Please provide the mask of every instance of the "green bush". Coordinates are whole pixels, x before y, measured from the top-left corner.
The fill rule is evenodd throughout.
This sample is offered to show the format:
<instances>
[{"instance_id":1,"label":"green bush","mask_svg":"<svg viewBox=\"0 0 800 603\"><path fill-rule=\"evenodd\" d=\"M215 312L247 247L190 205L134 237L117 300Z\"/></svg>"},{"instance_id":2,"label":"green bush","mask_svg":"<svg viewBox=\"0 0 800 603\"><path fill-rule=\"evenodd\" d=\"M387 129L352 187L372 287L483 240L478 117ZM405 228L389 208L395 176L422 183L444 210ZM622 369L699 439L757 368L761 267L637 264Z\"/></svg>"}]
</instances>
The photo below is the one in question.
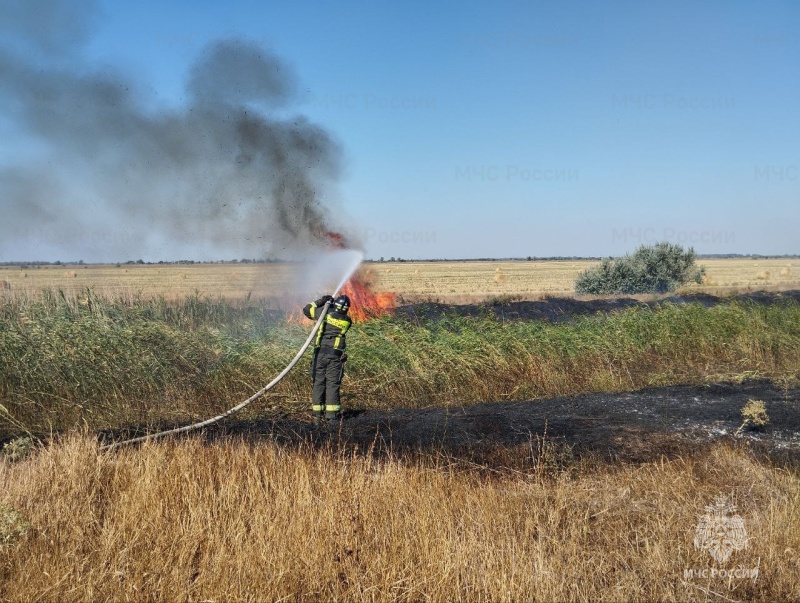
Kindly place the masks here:
<instances>
[{"instance_id":1,"label":"green bush","mask_svg":"<svg viewBox=\"0 0 800 603\"><path fill-rule=\"evenodd\" d=\"M579 294L617 294L664 293L673 291L678 287L689 282L701 283L706 268L695 266L696 255L692 247L685 251L680 245L663 242L650 246L641 245L633 254L616 259L605 258L600 265L588 269L579 275L575 282L575 291Z\"/></svg>"}]
</instances>

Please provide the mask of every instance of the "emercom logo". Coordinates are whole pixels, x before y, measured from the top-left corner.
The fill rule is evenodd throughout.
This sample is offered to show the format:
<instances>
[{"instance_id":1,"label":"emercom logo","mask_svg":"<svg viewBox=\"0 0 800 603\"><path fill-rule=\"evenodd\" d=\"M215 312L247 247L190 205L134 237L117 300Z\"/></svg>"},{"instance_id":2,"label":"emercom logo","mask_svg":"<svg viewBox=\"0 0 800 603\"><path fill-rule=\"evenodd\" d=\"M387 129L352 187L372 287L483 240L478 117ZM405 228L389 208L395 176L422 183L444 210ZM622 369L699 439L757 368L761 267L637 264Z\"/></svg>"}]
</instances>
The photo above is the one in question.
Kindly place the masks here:
<instances>
[{"instance_id":1,"label":"emercom logo","mask_svg":"<svg viewBox=\"0 0 800 603\"><path fill-rule=\"evenodd\" d=\"M705 507L706 514L701 516L695 530L694 547L699 550L705 550L720 564L725 563L730 557L733 552L746 548L748 538L743 519L738 515L734 515L736 508L725 496L716 496L714 503Z\"/></svg>"},{"instance_id":2,"label":"emercom logo","mask_svg":"<svg viewBox=\"0 0 800 603\"><path fill-rule=\"evenodd\" d=\"M715 498L712 504L706 505L705 509L706 513L700 517L695 529L693 545L695 549L705 551L720 565L728 561L733 553L748 548L748 537L743 518L735 513L737 507L729 502L728 497L720 495ZM759 574L758 564L753 568L746 568L739 566L732 568L724 568L718 567L684 570L684 579L689 580L696 578L751 579L755 581Z\"/></svg>"}]
</instances>

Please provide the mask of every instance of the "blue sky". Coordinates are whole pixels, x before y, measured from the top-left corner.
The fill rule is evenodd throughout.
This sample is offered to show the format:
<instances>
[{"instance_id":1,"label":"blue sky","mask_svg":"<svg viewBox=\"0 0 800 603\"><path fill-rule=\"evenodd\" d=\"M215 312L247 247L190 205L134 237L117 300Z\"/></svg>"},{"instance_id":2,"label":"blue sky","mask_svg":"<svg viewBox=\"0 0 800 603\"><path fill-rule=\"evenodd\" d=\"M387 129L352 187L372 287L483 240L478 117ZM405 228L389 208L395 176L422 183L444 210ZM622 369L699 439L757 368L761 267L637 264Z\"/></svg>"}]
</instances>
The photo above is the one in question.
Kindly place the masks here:
<instances>
[{"instance_id":1,"label":"blue sky","mask_svg":"<svg viewBox=\"0 0 800 603\"><path fill-rule=\"evenodd\" d=\"M410 2L304 1L293 3L141 0L135 3L103 1L89 44L80 51L88 64L109 66L135 81L154 106L181 106L188 69L211 41L232 37L248 39L269 48L295 70L300 86L287 114L301 113L330 132L344 150L344 171L336 187L336 207L362 239L368 257L443 258L618 255L663 239L693 247L700 253L800 253L800 144L800 5L796 2L683 1L669 2ZM27 146L24 138L6 141L0 159ZM160 249L167 260L174 250ZM0 247L3 257L14 252Z\"/></svg>"}]
</instances>

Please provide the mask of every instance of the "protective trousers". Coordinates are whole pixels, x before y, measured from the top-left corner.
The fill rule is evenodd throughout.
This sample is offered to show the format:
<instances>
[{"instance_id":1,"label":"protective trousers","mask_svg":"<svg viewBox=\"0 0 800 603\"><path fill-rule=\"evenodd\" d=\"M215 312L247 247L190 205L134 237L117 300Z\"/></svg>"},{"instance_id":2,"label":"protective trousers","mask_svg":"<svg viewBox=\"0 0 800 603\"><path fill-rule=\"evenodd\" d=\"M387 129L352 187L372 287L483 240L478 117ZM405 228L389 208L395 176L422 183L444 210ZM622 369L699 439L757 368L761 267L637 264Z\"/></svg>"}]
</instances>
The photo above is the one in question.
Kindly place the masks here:
<instances>
[{"instance_id":1,"label":"protective trousers","mask_svg":"<svg viewBox=\"0 0 800 603\"><path fill-rule=\"evenodd\" d=\"M341 412L340 389L344 368L344 364L339 357L323 352L316 353L312 370L313 381L312 396L312 411L320 413L333 414Z\"/></svg>"}]
</instances>

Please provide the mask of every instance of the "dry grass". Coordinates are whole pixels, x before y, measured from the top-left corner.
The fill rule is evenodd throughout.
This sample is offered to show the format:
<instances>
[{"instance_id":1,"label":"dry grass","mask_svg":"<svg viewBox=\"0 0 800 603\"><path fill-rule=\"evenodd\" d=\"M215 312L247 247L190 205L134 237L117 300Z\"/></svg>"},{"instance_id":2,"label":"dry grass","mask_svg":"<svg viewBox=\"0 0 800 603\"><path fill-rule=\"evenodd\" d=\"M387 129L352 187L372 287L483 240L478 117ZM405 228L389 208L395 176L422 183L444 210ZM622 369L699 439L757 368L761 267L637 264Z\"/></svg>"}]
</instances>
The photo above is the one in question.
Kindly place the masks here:
<instances>
[{"instance_id":1,"label":"dry grass","mask_svg":"<svg viewBox=\"0 0 800 603\"><path fill-rule=\"evenodd\" d=\"M275 445L231 442L208 446L195 439L103 454L89 440L77 437L42 450L21 464L0 463L0 504L19 512L31 527L0 552L0 599L19 601L265 601L269 600L350 601L583 601L787 600L800 598L797 576L800 569L800 483L795 475L756 463L747 453L722 446L685 458L635 466L574 466L548 472L532 446L527 469L486 473L445 459L380 460L334 451L286 450ZM748 548L735 554L722 568L759 568L758 579L685 577L684 570L719 568L706 552L693 549L694 529L706 506L719 494L732 495L750 536Z\"/></svg>"},{"instance_id":2,"label":"dry grass","mask_svg":"<svg viewBox=\"0 0 800 603\"><path fill-rule=\"evenodd\" d=\"M163 296L169 299L179 299L195 293L230 299L241 299L245 297L283 299L291 296L298 268L296 264L256 264L128 265L117 267L109 265L90 265L69 267L57 266L30 267L23 270L16 267L0 267L0 292L30 294L46 288L57 289L71 295L92 287L97 294L111 297L130 296ZM377 290L397 293L408 301L436 299L453 303L472 303L500 296L513 299L536 299L546 296L574 296L574 282L579 273L597 262L587 260L559 261L443 262L398 262L368 263L362 268ZM800 260L774 259L709 259L698 262L708 268L704 284L687 286L684 290L722 293L752 289L781 289L800 288Z\"/></svg>"}]
</instances>

